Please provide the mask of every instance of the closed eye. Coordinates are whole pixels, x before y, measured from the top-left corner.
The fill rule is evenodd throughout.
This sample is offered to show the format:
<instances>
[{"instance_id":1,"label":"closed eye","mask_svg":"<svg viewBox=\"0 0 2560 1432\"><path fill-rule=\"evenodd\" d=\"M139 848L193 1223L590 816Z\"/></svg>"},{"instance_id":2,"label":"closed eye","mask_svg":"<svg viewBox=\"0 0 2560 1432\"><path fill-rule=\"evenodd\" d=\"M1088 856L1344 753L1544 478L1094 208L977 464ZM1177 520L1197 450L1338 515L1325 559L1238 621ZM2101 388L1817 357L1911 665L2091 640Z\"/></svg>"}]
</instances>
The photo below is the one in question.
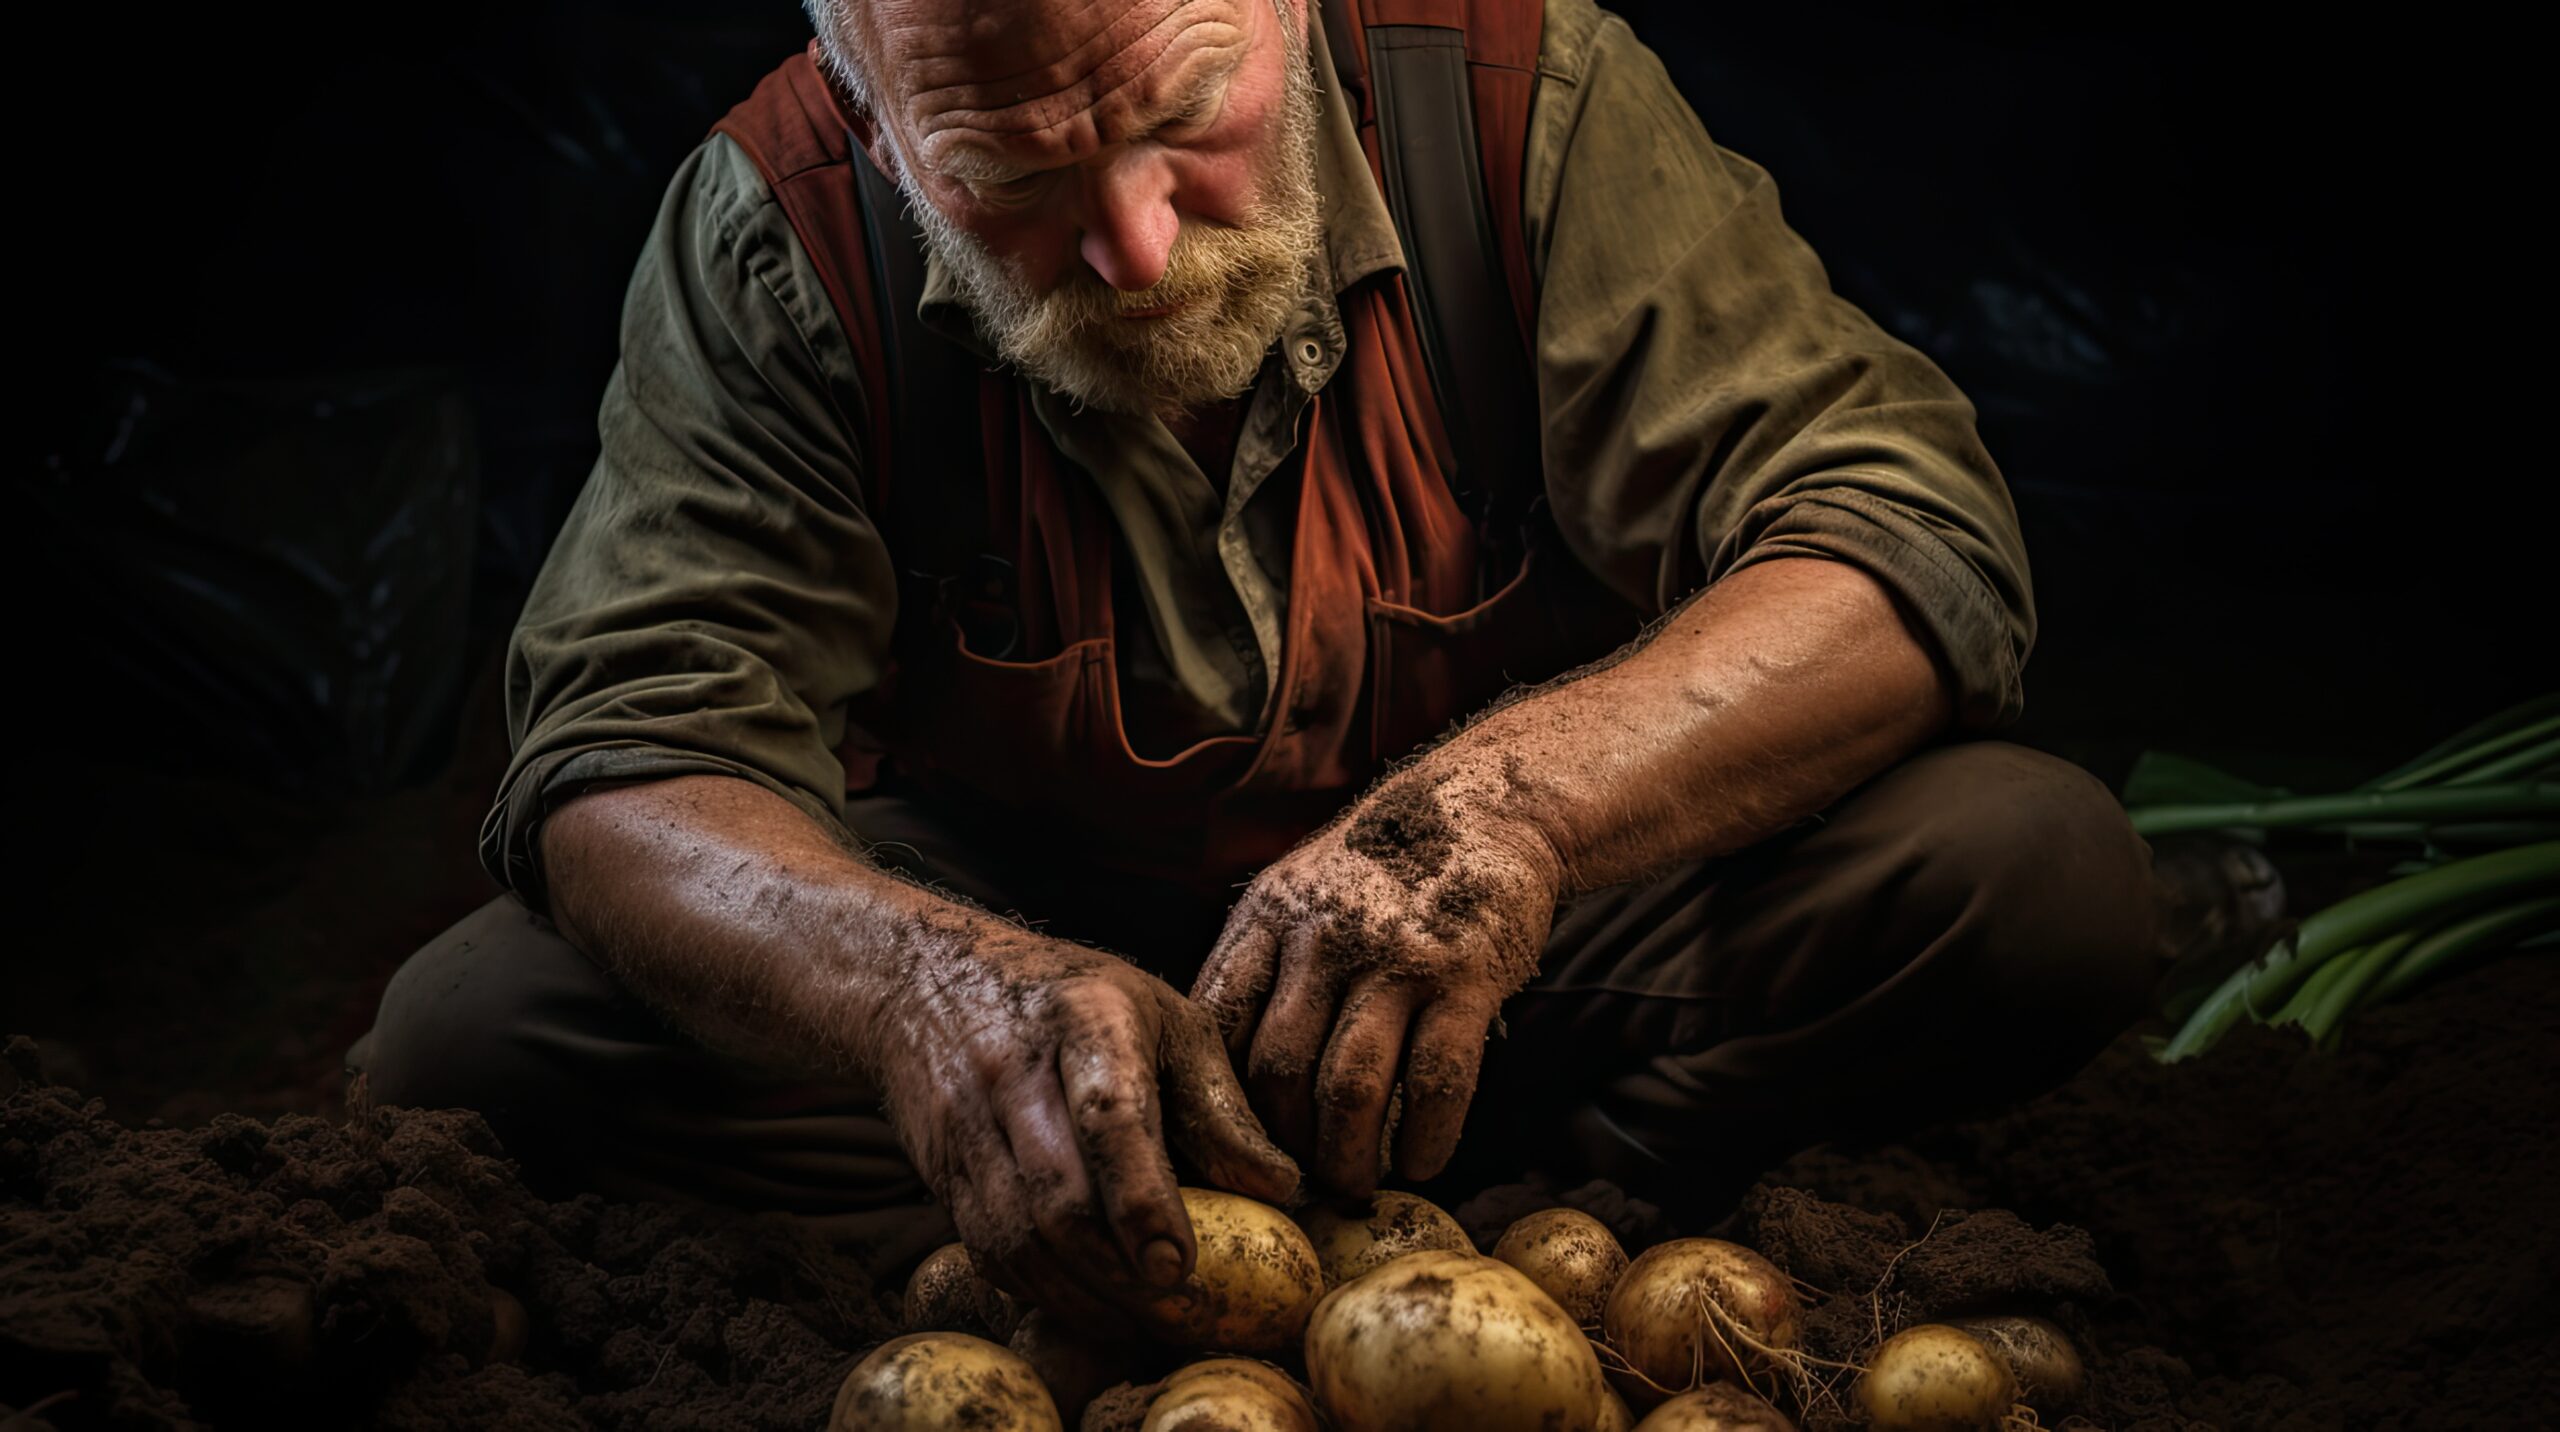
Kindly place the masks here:
<instances>
[{"instance_id":1,"label":"closed eye","mask_svg":"<svg viewBox=\"0 0 2560 1432\"><path fill-rule=\"evenodd\" d=\"M1001 207L1021 205L1037 198L1056 177L1051 171L1042 171L1004 178L972 178L964 181L974 197L982 202Z\"/></svg>"}]
</instances>

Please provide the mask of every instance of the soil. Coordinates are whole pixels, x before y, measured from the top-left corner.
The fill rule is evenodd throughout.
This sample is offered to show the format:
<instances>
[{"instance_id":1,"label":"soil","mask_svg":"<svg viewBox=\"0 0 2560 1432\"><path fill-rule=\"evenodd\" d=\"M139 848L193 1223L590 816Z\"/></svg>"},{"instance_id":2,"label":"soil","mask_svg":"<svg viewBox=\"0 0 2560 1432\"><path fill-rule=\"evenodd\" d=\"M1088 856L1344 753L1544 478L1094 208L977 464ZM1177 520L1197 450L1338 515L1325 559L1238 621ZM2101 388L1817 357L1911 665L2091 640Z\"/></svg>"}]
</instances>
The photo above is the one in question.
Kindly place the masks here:
<instances>
[{"instance_id":1,"label":"soil","mask_svg":"<svg viewBox=\"0 0 2560 1432\"><path fill-rule=\"evenodd\" d=\"M1481 1244L1536 1206L1582 1206L1636 1248L1678 1232L1713 1232L1755 1245L1818 1293L1805 1328L1812 1351L1841 1357L1910 1322L1980 1311L2035 1312L2059 1321L2086 1349L2094 1383L2083 1405L2046 1425L2151 1429L2517 1425L2518 1409L2552 1405L2556 1261L2546 1207L2560 1169L2553 1091L2560 1088L2560 982L2550 961L2517 957L2476 970L2358 1025L2343 1051L2315 1056L2288 1034L2248 1028L2201 1061L2164 1069L2130 1036L2063 1088L2015 1112L1876 1147L1816 1149L1787 1162L1732 1210L1656 1209L1609 1188L1498 1188L1456 1211ZM0 1083L0 1405L53 1399L29 1426L663 1427L817 1429L858 1354L893 1332L896 1290L869 1287L854 1257L781 1218L530 1195L475 1115L378 1109L350 1122L289 1113L266 1123L226 1114L195 1128L126 1127L74 1090L45 1084L35 1046L15 1041ZM521 1352L502 1346L503 1291L529 1314ZM1809 1427L1842 1425L1817 1407Z\"/></svg>"},{"instance_id":2,"label":"soil","mask_svg":"<svg viewBox=\"0 0 2560 1432\"><path fill-rule=\"evenodd\" d=\"M704 1428L820 1429L855 1350L888 1336L892 1312L843 1254L788 1221L697 1209L538 1199L525 1190L478 1116L456 1111L376 1111L347 1123L289 1114L268 1124L226 1114L197 1129L124 1128L74 1090L42 1084L36 1047L13 1040L0 1083L16 1086L0 1106L0 1405L33 1405L56 1427ZM529 1338L513 1362L500 1344L501 1290L529 1313Z\"/></svg>"}]
</instances>

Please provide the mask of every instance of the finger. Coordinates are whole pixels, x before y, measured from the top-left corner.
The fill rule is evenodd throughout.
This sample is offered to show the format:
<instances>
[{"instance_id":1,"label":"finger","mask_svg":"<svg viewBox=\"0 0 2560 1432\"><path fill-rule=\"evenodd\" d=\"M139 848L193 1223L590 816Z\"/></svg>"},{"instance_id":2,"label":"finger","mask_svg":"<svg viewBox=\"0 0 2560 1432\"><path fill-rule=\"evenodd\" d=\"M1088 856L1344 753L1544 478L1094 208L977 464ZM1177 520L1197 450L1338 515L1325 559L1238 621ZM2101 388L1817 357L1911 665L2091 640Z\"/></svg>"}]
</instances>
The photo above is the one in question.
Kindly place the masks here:
<instances>
[{"instance_id":1,"label":"finger","mask_svg":"<svg viewBox=\"0 0 2560 1432\"><path fill-rule=\"evenodd\" d=\"M998 1286L1027 1306L1046 1308L1076 1319L1110 1319L1117 1314L1095 1294L1092 1274L1069 1267L1032 1227L1029 1192L1008 1152L998 1150L972 1162L967 1180L979 1220L976 1230L963 1232L975 1260L1004 1274Z\"/></svg>"},{"instance_id":2,"label":"finger","mask_svg":"<svg viewBox=\"0 0 2560 1432\"><path fill-rule=\"evenodd\" d=\"M1254 1107L1260 1111L1273 1137L1284 1148L1303 1156L1313 1148L1313 1090L1316 1068L1333 1021L1339 990L1303 940L1292 940L1278 971L1271 996L1263 1009L1249 1049L1245 1084Z\"/></svg>"},{"instance_id":3,"label":"finger","mask_svg":"<svg viewBox=\"0 0 2560 1432\"><path fill-rule=\"evenodd\" d=\"M1496 1011L1495 1001L1460 996L1439 1000L1425 1008L1416 1022L1404 1066L1404 1103L1398 1136L1397 1171L1405 1180L1418 1181L1438 1175L1453 1155L1478 1082L1488 1029Z\"/></svg>"},{"instance_id":4,"label":"finger","mask_svg":"<svg viewBox=\"0 0 2560 1432\"><path fill-rule=\"evenodd\" d=\"M1295 1203L1301 1178L1297 1164L1272 1141L1252 1111L1207 1013L1185 1003L1168 1012L1161 1058L1165 1106L1163 1115L1171 1142L1182 1149L1211 1183L1283 1207Z\"/></svg>"},{"instance_id":5,"label":"finger","mask_svg":"<svg viewBox=\"0 0 2560 1432\"><path fill-rule=\"evenodd\" d=\"M1154 1049L1142 1038L1136 1013L1117 1003L1071 1030L1061 1047L1058 1065L1067 1114L1099 1198L1102 1218L1116 1237L1127 1267L1156 1288L1178 1285L1192 1271L1194 1238L1164 1143L1157 1101L1157 1062Z\"/></svg>"},{"instance_id":6,"label":"finger","mask_svg":"<svg viewBox=\"0 0 2560 1432\"><path fill-rule=\"evenodd\" d=\"M1318 1177L1342 1193L1365 1197L1374 1191L1380 1175L1385 1120L1412 1011L1413 996L1385 982L1373 980L1356 986L1346 998L1318 1070L1315 1092L1317 1151L1314 1162Z\"/></svg>"},{"instance_id":7,"label":"finger","mask_svg":"<svg viewBox=\"0 0 2560 1432\"><path fill-rule=\"evenodd\" d=\"M1232 1057L1242 1057L1249 1048L1257 1016L1271 988L1281 946L1273 924L1251 912L1258 907L1247 904L1228 923L1194 983L1191 997L1215 1019Z\"/></svg>"},{"instance_id":8,"label":"finger","mask_svg":"<svg viewBox=\"0 0 2560 1432\"><path fill-rule=\"evenodd\" d=\"M1000 1120L1025 1199L1028 1225L1061 1262L1090 1279L1113 1277L1121 1271L1122 1255L1102 1221L1086 1159L1069 1114L1066 1096L1054 1068L1043 1066L1000 1087L996 1101Z\"/></svg>"}]
</instances>

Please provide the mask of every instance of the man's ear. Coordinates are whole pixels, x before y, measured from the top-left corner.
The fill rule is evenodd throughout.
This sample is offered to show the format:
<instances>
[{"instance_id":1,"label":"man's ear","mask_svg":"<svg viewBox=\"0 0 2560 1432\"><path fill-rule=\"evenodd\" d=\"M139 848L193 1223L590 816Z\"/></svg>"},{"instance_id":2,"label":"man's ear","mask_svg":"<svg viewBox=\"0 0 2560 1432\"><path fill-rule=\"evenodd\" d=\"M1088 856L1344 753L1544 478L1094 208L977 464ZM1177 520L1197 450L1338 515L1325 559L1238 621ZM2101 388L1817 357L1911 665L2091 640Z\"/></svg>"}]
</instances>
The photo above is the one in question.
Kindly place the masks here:
<instances>
[{"instance_id":1,"label":"man's ear","mask_svg":"<svg viewBox=\"0 0 2560 1432\"><path fill-rule=\"evenodd\" d=\"M856 104L838 84L819 40L813 38L807 47L810 61L823 82L835 115L882 175L896 183L898 176L894 154L883 140L876 116Z\"/></svg>"}]
</instances>

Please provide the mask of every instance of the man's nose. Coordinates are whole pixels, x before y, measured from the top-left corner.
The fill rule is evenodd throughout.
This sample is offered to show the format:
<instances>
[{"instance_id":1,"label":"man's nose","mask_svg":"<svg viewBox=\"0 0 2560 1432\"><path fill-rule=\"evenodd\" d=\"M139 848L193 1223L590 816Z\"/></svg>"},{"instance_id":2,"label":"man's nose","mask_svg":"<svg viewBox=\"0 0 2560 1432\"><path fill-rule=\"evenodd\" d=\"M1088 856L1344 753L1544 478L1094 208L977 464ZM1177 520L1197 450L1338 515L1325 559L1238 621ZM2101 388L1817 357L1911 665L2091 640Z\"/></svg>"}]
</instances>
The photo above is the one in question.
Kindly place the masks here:
<instances>
[{"instance_id":1,"label":"man's nose","mask_svg":"<svg viewBox=\"0 0 2560 1432\"><path fill-rule=\"evenodd\" d=\"M1141 291L1159 282L1168 268L1170 251L1180 229L1173 202L1174 182L1168 165L1143 151L1118 155L1087 173L1082 196L1080 255L1102 280L1123 291Z\"/></svg>"}]
</instances>

